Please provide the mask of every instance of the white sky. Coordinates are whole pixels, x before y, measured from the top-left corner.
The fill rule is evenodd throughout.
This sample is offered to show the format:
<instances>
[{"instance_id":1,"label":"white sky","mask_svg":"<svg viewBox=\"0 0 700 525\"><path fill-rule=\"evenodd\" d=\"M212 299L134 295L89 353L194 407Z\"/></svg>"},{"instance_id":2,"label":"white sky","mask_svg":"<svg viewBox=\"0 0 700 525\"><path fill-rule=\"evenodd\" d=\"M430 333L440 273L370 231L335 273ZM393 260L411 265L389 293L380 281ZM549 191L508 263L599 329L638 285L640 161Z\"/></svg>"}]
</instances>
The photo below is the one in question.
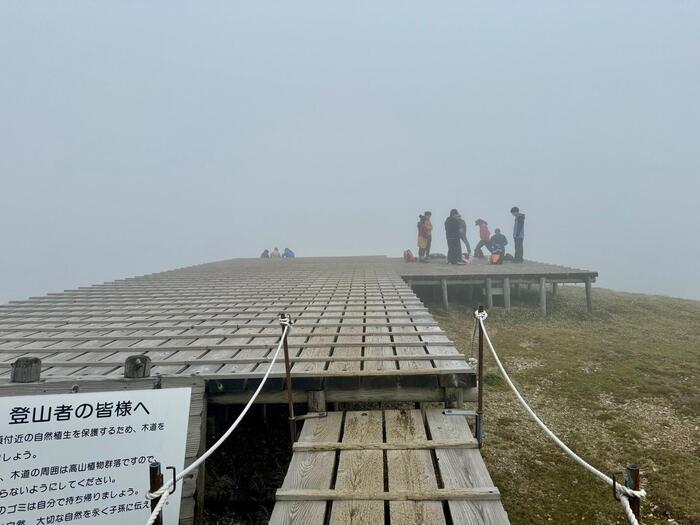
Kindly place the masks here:
<instances>
[{"instance_id":1,"label":"white sky","mask_svg":"<svg viewBox=\"0 0 700 525\"><path fill-rule=\"evenodd\" d=\"M414 1L304 2L51 2L10 0L0 3L0 302L128 276L231 257L256 256L265 248L290 246L300 255L399 254L415 245L417 213L429 208L434 214L436 251L446 251L441 222L453 206L471 223L479 216L511 233L510 207L518 204L527 215L526 257L600 271L599 286L700 299L697 198L700 191L700 2L420 2Z\"/></svg>"}]
</instances>

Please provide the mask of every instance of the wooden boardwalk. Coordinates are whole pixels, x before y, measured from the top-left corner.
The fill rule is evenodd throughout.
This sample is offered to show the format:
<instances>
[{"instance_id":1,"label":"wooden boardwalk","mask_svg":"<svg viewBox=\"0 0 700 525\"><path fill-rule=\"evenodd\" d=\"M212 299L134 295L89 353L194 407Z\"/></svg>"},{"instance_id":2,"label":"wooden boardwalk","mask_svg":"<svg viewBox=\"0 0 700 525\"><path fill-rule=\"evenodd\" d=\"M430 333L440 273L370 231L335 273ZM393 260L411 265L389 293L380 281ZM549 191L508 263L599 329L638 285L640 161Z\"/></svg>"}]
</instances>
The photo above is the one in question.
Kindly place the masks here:
<instances>
[{"instance_id":1,"label":"wooden boardwalk","mask_svg":"<svg viewBox=\"0 0 700 525\"><path fill-rule=\"evenodd\" d=\"M207 404L246 402L268 368L282 331L277 318L283 311L296 320L289 337L293 400L317 411L325 410L325 402L444 402L446 406L459 406L476 385L475 370L468 364L411 289L411 285L436 282L485 283L493 295L498 279L512 278L501 285L503 291L523 279L578 279L594 278L563 269L553 278L552 268L533 268L531 263L498 267L450 267L442 263L407 264L381 256L279 260L241 259L200 265L63 292L0 306L0 396L185 386L192 386L192 410L188 434L187 463L202 451L205 441ZM505 524L509 522L463 416L447 416L437 409L424 412L392 410L360 412L330 412L323 418L306 420L274 511L272 523L382 523L401 524L436 523ZM181 524L191 524L203 500L203 470L185 480ZM41 381L23 384L11 383L11 365L20 357L39 357L42 362ZM274 403L286 401L284 363L278 361L257 402ZM124 379L124 360L133 355L147 355L153 364L150 378Z\"/></svg>"},{"instance_id":2,"label":"wooden boardwalk","mask_svg":"<svg viewBox=\"0 0 700 525\"><path fill-rule=\"evenodd\" d=\"M446 415L442 409L429 409L424 412L417 410L380 410L345 412L329 412L325 418L310 419L305 422L299 440L294 446L294 454L281 489L277 493L277 501L270 521L272 525L299 524L433 525L453 523L467 525L508 525L508 518L471 433L465 417Z\"/></svg>"},{"instance_id":3,"label":"wooden boardwalk","mask_svg":"<svg viewBox=\"0 0 700 525\"><path fill-rule=\"evenodd\" d=\"M18 302L0 308L0 380L8 378L10 364L19 357L36 356L43 360L42 378L111 378L123 376L123 364L128 355L144 354L152 358L153 373L165 376L195 376L211 379L210 392L220 394L245 393L264 375L281 333L277 314L285 311L296 321L290 340L294 386L296 390L350 390L370 388L474 386L473 372L405 282L385 264L386 258L350 258L277 260L232 260L139 277ZM284 368L281 362L273 368L272 378L283 379ZM282 381L270 381L271 388L281 390Z\"/></svg>"}]
</instances>

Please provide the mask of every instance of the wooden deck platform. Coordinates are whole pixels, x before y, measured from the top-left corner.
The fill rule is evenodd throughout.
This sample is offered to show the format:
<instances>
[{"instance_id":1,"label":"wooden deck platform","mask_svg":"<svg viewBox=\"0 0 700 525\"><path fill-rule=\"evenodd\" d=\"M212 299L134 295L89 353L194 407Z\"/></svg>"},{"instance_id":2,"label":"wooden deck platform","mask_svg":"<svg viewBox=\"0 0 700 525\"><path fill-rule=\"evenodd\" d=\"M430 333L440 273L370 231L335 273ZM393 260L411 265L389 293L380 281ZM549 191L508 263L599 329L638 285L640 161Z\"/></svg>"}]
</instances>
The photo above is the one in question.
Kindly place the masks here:
<instances>
[{"instance_id":1,"label":"wooden deck platform","mask_svg":"<svg viewBox=\"0 0 700 525\"><path fill-rule=\"evenodd\" d=\"M526 260L522 264L507 261L499 265L491 265L484 259L473 258L468 265L450 265L443 259L434 259L427 263L407 263L398 258L392 258L387 260L390 267L411 286L440 286L442 290L443 305L446 309L449 305L448 287L465 286L470 294L476 289L483 290L486 301L488 309L494 306L494 296L502 296L505 309L510 309L512 295L518 296L521 286L537 286L539 291L540 307L545 315L547 311L547 289L549 284L552 296L556 296L559 284L584 284L586 292L586 306L589 312L592 310L592 285L598 276L598 272Z\"/></svg>"},{"instance_id":2,"label":"wooden deck platform","mask_svg":"<svg viewBox=\"0 0 700 525\"><path fill-rule=\"evenodd\" d=\"M277 491L277 501L270 521L272 525L293 524L313 525L327 523L334 525L360 524L373 525L426 525L451 523L466 525L507 525L509 520L470 431L465 417L446 415L442 409L429 409L424 412L417 410L380 410L345 412L330 412L323 418L306 420L299 440L294 446L294 454L281 489Z\"/></svg>"}]
</instances>

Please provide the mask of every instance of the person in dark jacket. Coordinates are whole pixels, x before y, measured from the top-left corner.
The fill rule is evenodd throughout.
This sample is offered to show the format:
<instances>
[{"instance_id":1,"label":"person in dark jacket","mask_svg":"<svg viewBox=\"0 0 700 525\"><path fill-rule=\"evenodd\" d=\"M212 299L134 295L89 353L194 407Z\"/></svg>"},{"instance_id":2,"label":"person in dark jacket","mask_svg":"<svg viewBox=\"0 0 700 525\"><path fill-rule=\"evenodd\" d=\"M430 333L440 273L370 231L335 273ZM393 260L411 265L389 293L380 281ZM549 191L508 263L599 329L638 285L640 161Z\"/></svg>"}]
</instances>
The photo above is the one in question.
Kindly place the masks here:
<instances>
[{"instance_id":1,"label":"person in dark jacket","mask_svg":"<svg viewBox=\"0 0 700 525\"><path fill-rule=\"evenodd\" d=\"M525 231L524 227L525 221L525 215L521 213L518 207L512 207L510 211L514 218L514 223L513 236L515 245L514 262L522 263L524 259L524 250L523 246Z\"/></svg>"},{"instance_id":2,"label":"person in dark jacket","mask_svg":"<svg viewBox=\"0 0 700 525\"><path fill-rule=\"evenodd\" d=\"M260 257L263 258L270 258L270 254L268 249L266 249L261 253Z\"/></svg>"},{"instance_id":3,"label":"person in dark jacket","mask_svg":"<svg viewBox=\"0 0 700 525\"><path fill-rule=\"evenodd\" d=\"M467 228L466 223L460 214L458 218L460 222L460 232L459 230L461 240L465 245L467 257L471 256L471 248L466 236Z\"/></svg>"},{"instance_id":4,"label":"person in dark jacket","mask_svg":"<svg viewBox=\"0 0 700 525\"><path fill-rule=\"evenodd\" d=\"M448 252L447 257L448 263L461 265L465 264L461 259L461 250L460 227L461 227L459 213L456 209L452 209L449 216L445 221L445 230L448 247Z\"/></svg>"},{"instance_id":5,"label":"person in dark jacket","mask_svg":"<svg viewBox=\"0 0 700 525\"><path fill-rule=\"evenodd\" d=\"M494 235L490 238L490 250L492 253L499 252L503 255L505 252L505 248L508 243L506 236L502 234L500 229L496 227Z\"/></svg>"}]
</instances>

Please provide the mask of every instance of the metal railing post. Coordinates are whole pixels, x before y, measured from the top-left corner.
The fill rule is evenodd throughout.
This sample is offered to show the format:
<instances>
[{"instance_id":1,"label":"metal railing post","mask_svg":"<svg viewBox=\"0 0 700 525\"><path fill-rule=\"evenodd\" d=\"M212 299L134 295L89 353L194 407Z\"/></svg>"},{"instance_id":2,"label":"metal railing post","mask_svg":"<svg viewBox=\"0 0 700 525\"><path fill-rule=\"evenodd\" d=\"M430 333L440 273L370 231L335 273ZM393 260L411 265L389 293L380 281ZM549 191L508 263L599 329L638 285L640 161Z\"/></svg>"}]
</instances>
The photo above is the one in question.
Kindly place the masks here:
<instances>
[{"instance_id":1,"label":"metal railing post","mask_svg":"<svg viewBox=\"0 0 700 525\"><path fill-rule=\"evenodd\" d=\"M482 447L483 435L483 371L484 339L483 328L480 320L477 319L478 325L478 363L477 382L477 413L475 425L476 437L480 448ZM478 305L478 312L481 313L485 311L483 305Z\"/></svg>"},{"instance_id":2,"label":"metal railing post","mask_svg":"<svg viewBox=\"0 0 700 525\"><path fill-rule=\"evenodd\" d=\"M291 374L291 366L289 358L288 341L288 335L291 328L290 318L288 314L284 313L280 313L280 322L283 332L283 345L285 368L285 375L289 416L290 439L293 444L296 440L297 433L296 422L296 418L294 412L294 405L292 385Z\"/></svg>"},{"instance_id":3,"label":"metal railing post","mask_svg":"<svg viewBox=\"0 0 700 525\"><path fill-rule=\"evenodd\" d=\"M626 468L625 485L632 490L640 490L640 470L638 465L634 464L628 464ZM638 522L641 523L641 516L640 499L635 497L630 497L629 499L630 507Z\"/></svg>"},{"instance_id":4,"label":"metal railing post","mask_svg":"<svg viewBox=\"0 0 700 525\"><path fill-rule=\"evenodd\" d=\"M161 470L161 464L158 462L152 462L149 466L149 473L150 493L154 493L163 486L163 476ZM151 512L152 513L157 505L160 498L155 498L150 500ZM157 517L153 525L163 525L162 511Z\"/></svg>"}]
</instances>

